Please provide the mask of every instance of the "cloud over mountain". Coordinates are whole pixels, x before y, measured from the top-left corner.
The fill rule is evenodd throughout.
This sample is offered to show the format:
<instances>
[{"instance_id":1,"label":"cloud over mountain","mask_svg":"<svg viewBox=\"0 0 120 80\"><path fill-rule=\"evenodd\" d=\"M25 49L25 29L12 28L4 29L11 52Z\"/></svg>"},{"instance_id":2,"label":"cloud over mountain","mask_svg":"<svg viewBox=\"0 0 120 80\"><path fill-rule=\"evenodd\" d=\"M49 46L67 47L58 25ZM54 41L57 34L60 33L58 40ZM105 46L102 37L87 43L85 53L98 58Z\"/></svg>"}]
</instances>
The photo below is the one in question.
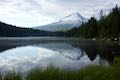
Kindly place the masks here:
<instances>
[{"instance_id":1,"label":"cloud over mountain","mask_svg":"<svg viewBox=\"0 0 120 80\"><path fill-rule=\"evenodd\" d=\"M102 8L105 12L107 12L113 7L117 4L120 5L120 0L0 0L0 20L1 20L8 23L14 24L20 26L34 26L47 24L55 21L56 20L61 18L62 16L67 15L74 12L79 12L84 16L88 17L93 16L99 13L99 12Z\"/></svg>"}]
</instances>

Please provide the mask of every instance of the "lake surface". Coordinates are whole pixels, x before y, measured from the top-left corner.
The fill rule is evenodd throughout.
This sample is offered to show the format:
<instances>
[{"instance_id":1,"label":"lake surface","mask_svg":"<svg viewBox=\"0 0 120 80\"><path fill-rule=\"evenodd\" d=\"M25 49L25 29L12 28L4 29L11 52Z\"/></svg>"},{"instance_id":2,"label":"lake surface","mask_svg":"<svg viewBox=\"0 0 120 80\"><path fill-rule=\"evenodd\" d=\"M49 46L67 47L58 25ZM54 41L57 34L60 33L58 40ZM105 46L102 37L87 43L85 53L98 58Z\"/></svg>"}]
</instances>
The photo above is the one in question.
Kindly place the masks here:
<instances>
[{"instance_id":1,"label":"lake surface","mask_svg":"<svg viewBox=\"0 0 120 80\"><path fill-rule=\"evenodd\" d=\"M50 65L54 65L54 66L59 68L62 69L74 70L79 69L86 66L91 65L104 65L109 66L112 64L114 57L119 56L120 52L120 46L117 44L112 43L110 42L90 40L83 40L76 38L69 38L45 37L30 37L24 38L26 37L18 38L8 38L2 37L4 38L0 38L0 72L4 72L12 70L23 72L26 72L30 70L35 67L45 68Z\"/></svg>"}]
</instances>

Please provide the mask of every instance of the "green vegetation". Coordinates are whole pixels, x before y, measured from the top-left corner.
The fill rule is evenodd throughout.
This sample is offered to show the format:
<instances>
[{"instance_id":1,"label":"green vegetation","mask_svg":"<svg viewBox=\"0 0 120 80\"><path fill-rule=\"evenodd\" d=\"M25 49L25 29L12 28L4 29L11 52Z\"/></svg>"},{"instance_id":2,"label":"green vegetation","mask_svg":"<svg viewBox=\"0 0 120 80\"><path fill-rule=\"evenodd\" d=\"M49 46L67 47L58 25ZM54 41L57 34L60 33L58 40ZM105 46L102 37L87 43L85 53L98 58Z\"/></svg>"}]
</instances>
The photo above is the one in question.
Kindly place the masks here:
<instances>
[{"instance_id":1,"label":"green vegetation","mask_svg":"<svg viewBox=\"0 0 120 80\"><path fill-rule=\"evenodd\" d=\"M75 28L67 32L66 35L69 36L88 38L115 38L120 37L120 8L117 7L117 4L116 7L112 9L110 13L106 16L104 15L102 10L101 9L100 16L101 16L99 20L97 20L93 17L90 18L87 23L83 23L79 28Z\"/></svg>"},{"instance_id":2,"label":"green vegetation","mask_svg":"<svg viewBox=\"0 0 120 80\"><path fill-rule=\"evenodd\" d=\"M120 67L120 58L118 57L117 56L114 60L114 62L112 66L119 67Z\"/></svg>"},{"instance_id":3,"label":"green vegetation","mask_svg":"<svg viewBox=\"0 0 120 80\"><path fill-rule=\"evenodd\" d=\"M0 80L22 80L22 76L19 74L13 71L14 72L8 72L8 73L4 75L0 74Z\"/></svg>"},{"instance_id":4,"label":"green vegetation","mask_svg":"<svg viewBox=\"0 0 120 80\"><path fill-rule=\"evenodd\" d=\"M119 77L120 73L120 65L117 65L119 64L120 64L120 59L115 59L115 61L114 65L110 67L102 66L91 66L81 69L77 71L65 71L57 69L53 68L55 67L50 67L44 70L43 71L38 68L34 69L30 72L29 73L26 78L28 80L120 80L120 75ZM117 64L116 63L117 61Z\"/></svg>"},{"instance_id":5,"label":"green vegetation","mask_svg":"<svg viewBox=\"0 0 120 80\"><path fill-rule=\"evenodd\" d=\"M51 66L47 68L44 70L42 70L39 68L32 69L31 71L27 73L27 76L23 79L28 80L120 80L120 57L119 59L118 57L114 59L114 61L113 65L109 66L110 67L104 66L89 66L85 68L78 70L74 71L64 70L60 70L56 68ZM16 73L13 71L14 72L8 72L6 75L2 76L4 75L0 74L0 80L22 80L22 78L20 74Z\"/></svg>"}]
</instances>

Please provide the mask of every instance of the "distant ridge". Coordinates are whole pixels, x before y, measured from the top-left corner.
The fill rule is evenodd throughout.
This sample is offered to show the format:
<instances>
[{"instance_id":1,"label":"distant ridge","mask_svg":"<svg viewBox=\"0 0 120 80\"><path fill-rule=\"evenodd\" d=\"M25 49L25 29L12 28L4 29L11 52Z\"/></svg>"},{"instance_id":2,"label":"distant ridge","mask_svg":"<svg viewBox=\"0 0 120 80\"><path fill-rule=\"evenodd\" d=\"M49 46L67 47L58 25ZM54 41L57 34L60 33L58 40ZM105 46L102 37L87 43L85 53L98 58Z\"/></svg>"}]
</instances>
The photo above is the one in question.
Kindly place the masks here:
<instances>
[{"instance_id":1,"label":"distant ridge","mask_svg":"<svg viewBox=\"0 0 120 80\"><path fill-rule=\"evenodd\" d=\"M47 31L37 30L36 30L29 28L23 28L17 27L9 24L3 23L5 22L0 22L0 37L25 37L38 36L60 36L63 34L61 33L55 33Z\"/></svg>"}]
</instances>

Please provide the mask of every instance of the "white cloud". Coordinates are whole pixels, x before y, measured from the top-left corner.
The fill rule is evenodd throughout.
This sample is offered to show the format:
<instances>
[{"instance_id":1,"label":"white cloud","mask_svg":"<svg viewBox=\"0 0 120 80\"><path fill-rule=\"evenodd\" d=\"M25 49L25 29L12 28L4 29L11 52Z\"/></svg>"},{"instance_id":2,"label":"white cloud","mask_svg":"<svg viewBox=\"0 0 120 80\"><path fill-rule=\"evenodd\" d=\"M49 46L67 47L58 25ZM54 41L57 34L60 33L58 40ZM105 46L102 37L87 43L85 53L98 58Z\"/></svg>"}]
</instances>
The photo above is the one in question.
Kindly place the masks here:
<instances>
[{"instance_id":1,"label":"white cloud","mask_svg":"<svg viewBox=\"0 0 120 80\"><path fill-rule=\"evenodd\" d=\"M117 3L119 7L120 5L120 0L0 0L0 20L1 20L8 23L13 24L20 26L28 26L26 27L33 26L42 25L50 23L63 17L71 13L75 12L79 12L84 16L89 17L94 15L98 15L99 11L102 9L107 12L113 7L114 7Z\"/></svg>"}]
</instances>

